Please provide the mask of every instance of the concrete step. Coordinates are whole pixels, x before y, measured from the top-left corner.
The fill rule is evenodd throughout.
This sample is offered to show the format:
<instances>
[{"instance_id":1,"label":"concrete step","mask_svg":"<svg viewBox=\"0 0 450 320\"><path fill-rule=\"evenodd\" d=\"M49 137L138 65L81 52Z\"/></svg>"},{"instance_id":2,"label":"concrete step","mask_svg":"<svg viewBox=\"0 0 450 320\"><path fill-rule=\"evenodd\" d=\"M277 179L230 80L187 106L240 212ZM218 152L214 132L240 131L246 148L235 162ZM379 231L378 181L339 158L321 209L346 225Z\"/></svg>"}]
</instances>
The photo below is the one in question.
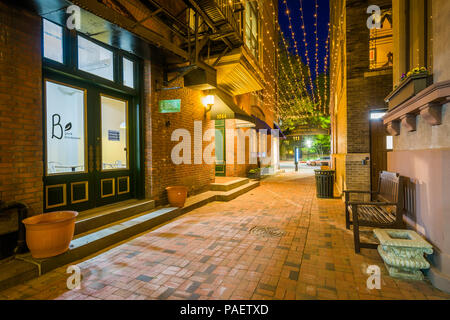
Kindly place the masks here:
<instances>
[{"instance_id":1,"label":"concrete step","mask_svg":"<svg viewBox=\"0 0 450 320\"><path fill-rule=\"evenodd\" d=\"M39 274L37 266L33 264L28 262L10 259L11 260L0 262L0 291L34 278L36 278Z\"/></svg>"},{"instance_id":2,"label":"concrete step","mask_svg":"<svg viewBox=\"0 0 450 320\"><path fill-rule=\"evenodd\" d=\"M35 267L33 273L29 273L27 280L50 271L54 269L87 257L117 244L123 241L153 228L188 212L214 201L229 201L259 186L259 181L251 181L237 188L227 191L209 191L196 195L187 198L184 208L178 208L166 206L158 208L130 216L99 227L90 229L83 233L78 233L72 241L68 251L60 255L54 257L43 259L34 259L30 253L16 256L15 262L25 263ZM81 214L78 223L87 219L92 219L98 223L97 219L108 219L99 213L101 209L87 214L85 212ZM20 282L9 281L9 286L19 284ZM94 222L88 226L93 227ZM110 214L115 215L114 210Z\"/></svg>"},{"instance_id":3,"label":"concrete step","mask_svg":"<svg viewBox=\"0 0 450 320\"><path fill-rule=\"evenodd\" d=\"M260 181L256 180L250 180L248 183L236 188L229 191L221 192L216 195L216 201L228 201L232 200L245 193L259 186L260 185Z\"/></svg>"},{"instance_id":4,"label":"concrete step","mask_svg":"<svg viewBox=\"0 0 450 320\"><path fill-rule=\"evenodd\" d=\"M210 187L212 191L228 191L239 187L250 182L248 178L242 178L238 177L234 179L226 182L219 183L215 182L210 184Z\"/></svg>"},{"instance_id":5,"label":"concrete step","mask_svg":"<svg viewBox=\"0 0 450 320\"><path fill-rule=\"evenodd\" d=\"M72 241L68 251L55 257L40 259L35 259L29 254L18 256L16 258L24 261L33 263L39 266L39 276L61 266L77 261L102 250L145 231L176 217L180 212L179 208L168 207L154 210L150 212L139 214L89 231L78 235Z\"/></svg>"},{"instance_id":6,"label":"concrete step","mask_svg":"<svg viewBox=\"0 0 450 320\"><path fill-rule=\"evenodd\" d=\"M104 206L80 212L77 218L75 228L75 235L81 234L93 229L124 219L143 212L147 212L155 208L155 201L147 199L141 200L132 199L118 203Z\"/></svg>"}]
</instances>

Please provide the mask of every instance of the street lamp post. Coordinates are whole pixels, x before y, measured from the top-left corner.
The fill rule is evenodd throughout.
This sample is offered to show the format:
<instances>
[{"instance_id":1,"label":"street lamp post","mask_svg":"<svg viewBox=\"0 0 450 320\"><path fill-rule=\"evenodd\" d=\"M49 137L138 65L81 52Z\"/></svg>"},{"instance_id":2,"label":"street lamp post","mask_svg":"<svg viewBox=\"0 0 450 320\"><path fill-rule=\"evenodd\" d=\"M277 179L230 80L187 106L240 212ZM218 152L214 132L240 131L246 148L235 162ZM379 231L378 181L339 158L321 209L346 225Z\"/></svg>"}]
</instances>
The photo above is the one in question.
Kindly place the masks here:
<instances>
[{"instance_id":1,"label":"street lamp post","mask_svg":"<svg viewBox=\"0 0 450 320\"><path fill-rule=\"evenodd\" d=\"M297 173L298 169L298 164L300 157L300 149L299 147L295 147L294 159L295 165L295 170Z\"/></svg>"}]
</instances>

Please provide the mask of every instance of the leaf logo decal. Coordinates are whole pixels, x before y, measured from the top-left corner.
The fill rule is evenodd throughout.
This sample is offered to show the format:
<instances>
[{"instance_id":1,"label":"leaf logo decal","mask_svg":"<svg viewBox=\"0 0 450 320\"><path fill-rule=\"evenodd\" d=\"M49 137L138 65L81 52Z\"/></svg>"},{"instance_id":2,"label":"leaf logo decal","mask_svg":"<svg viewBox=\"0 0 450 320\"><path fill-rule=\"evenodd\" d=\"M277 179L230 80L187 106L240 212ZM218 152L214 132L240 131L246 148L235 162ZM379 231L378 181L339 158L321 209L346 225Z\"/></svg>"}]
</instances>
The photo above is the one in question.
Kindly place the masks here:
<instances>
[{"instance_id":1,"label":"leaf logo decal","mask_svg":"<svg viewBox=\"0 0 450 320\"><path fill-rule=\"evenodd\" d=\"M65 130L65 131L69 131L72 127L72 123L70 121L67 125L66 123Z\"/></svg>"}]
</instances>

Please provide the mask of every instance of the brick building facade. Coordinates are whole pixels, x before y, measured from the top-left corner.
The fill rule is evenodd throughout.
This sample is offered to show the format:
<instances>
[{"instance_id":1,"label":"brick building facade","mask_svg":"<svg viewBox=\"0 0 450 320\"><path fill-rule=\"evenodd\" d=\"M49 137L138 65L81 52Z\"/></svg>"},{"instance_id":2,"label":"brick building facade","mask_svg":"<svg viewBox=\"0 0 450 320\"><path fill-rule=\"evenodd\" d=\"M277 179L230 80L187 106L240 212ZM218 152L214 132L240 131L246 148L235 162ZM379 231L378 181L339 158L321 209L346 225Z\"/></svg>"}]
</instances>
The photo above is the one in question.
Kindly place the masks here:
<instances>
[{"instance_id":1,"label":"brick building facade","mask_svg":"<svg viewBox=\"0 0 450 320\"><path fill-rule=\"evenodd\" d=\"M0 199L24 202L29 206L32 214L42 213L43 208L43 184L42 180L43 168L42 84L41 18L24 10L10 7L0 2L0 111Z\"/></svg>"},{"instance_id":2,"label":"brick building facade","mask_svg":"<svg viewBox=\"0 0 450 320\"><path fill-rule=\"evenodd\" d=\"M202 92L183 87L183 79L179 80L174 86L183 88L172 90L156 90L157 82L161 83L163 75L160 64L147 61L145 68L145 83L145 123L146 128L145 151L145 196L163 203L166 201L166 195L165 188L171 185L184 185L189 187L189 194L195 194L208 190L210 183L214 182L214 164L194 164L193 154L191 158L191 164L183 164L175 165L171 159L171 151L178 141L171 141L171 135L174 130L180 128L188 130L191 136L192 151L194 151L194 121L202 121L202 135L207 130L213 128L215 122L204 119L205 109L201 102ZM181 99L182 108L180 113L169 113L165 114L158 111L158 101L163 99ZM202 150L211 142L203 141Z\"/></svg>"},{"instance_id":3,"label":"brick building facade","mask_svg":"<svg viewBox=\"0 0 450 320\"><path fill-rule=\"evenodd\" d=\"M344 189L361 190L369 190L371 186L371 143L370 116L371 112L386 109L384 99L391 89L392 77L392 66L371 68L370 53L371 48L370 39L371 35L366 23L369 16L366 12L371 2L367 1L340 0L332 2L330 6L331 41L330 56L330 80L331 84L330 101L333 165L336 171L336 187L341 194ZM391 4L391 1L381 1L376 4L388 9Z\"/></svg>"},{"instance_id":4,"label":"brick building facade","mask_svg":"<svg viewBox=\"0 0 450 320\"><path fill-rule=\"evenodd\" d=\"M273 10L277 11L277 2L265 1L266 10L256 6L259 37L269 33L274 40L264 39L264 44L259 49L260 59L255 58L245 39L245 9L235 14L224 8L219 8L228 22L239 29L232 30L239 36L224 55L223 44L216 26L193 6L188 6L182 1L163 2L156 17L145 19L151 9L138 2L128 1L101 1L95 4L85 1L72 1L81 7L82 27L80 33L99 44L105 43L118 56L131 54L139 68L140 88L135 97L140 111L137 121L136 146L136 189L133 197L143 197L156 200L159 205L167 202L165 187L172 185L187 185L191 195L207 190L215 177L215 164L193 164L194 156L191 164L174 165L171 159L171 151L178 141L171 141L171 133L178 128L186 129L191 135L192 152L194 148L194 120L202 121L202 132L215 127L201 100L207 93L203 88L185 85L183 72L175 73L168 68L183 70L195 51L193 34L189 39L190 47L180 33L189 24L192 32L195 28L193 17L198 16L200 21L207 21L198 30L204 34L197 41L202 44L198 65L209 72L215 68L210 66L216 61L217 79L222 79L221 70L229 67L227 59L239 50L245 53L235 68L246 71L251 79L245 77L234 83L236 87L248 85L237 92L226 89L233 79L212 84L225 90L242 111L254 116L251 107L258 106L264 113L264 121L272 127L275 116L271 107L274 101L254 101L255 91L264 92L270 73L275 74L275 60L263 67L263 55L275 56L276 31L274 25L270 24L271 31L262 25L261 18L270 19ZM62 27L64 37L69 36L73 37L74 31L67 30L65 23L67 3L57 2L49 4L37 1L40 6L29 6L8 1L0 2L0 133L0 200L23 202L30 207L30 216L50 210L46 203L45 117L45 104L43 92L44 67L43 62L43 22L45 18ZM159 100L181 99L180 113L161 113L158 108ZM254 165L238 165L228 163L227 176L245 176ZM70 208L70 182L64 190L65 206L50 209ZM109 29L93 33L94 28L100 28L103 24L109 24ZM274 95L276 84L272 83L267 89L270 95ZM90 150L86 148L86 166L91 163ZM95 85L96 79L88 77L90 87ZM233 119L228 119L230 127L235 128ZM202 147L206 147L211 142L203 140ZM176 77L169 86L166 81ZM211 5L218 6L219 2L211 1ZM261 86L251 86L256 80ZM170 23L164 23L165 19L172 19ZM101 23L89 25L93 20ZM102 35L109 32L109 36Z\"/></svg>"}]
</instances>

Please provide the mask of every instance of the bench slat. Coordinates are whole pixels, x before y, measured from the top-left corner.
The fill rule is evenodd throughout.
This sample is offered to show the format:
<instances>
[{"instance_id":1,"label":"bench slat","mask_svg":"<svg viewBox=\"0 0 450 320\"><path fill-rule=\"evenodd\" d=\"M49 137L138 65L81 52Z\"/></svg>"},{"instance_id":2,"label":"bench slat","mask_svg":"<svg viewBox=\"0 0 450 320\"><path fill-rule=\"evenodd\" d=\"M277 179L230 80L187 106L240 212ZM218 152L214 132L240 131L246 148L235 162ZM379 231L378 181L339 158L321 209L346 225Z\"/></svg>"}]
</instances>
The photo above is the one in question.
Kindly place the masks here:
<instances>
[{"instance_id":1,"label":"bench slat","mask_svg":"<svg viewBox=\"0 0 450 320\"><path fill-rule=\"evenodd\" d=\"M364 205L358 205L358 217L360 217L360 220L363 220L371 222L375 222L385 224L387 224L395 222L395 215L389 212L384 208L380 206L372 205L374 206ZM352 212L351 206L348 207L349 211Z\"/></svg>"}]
</instances>

